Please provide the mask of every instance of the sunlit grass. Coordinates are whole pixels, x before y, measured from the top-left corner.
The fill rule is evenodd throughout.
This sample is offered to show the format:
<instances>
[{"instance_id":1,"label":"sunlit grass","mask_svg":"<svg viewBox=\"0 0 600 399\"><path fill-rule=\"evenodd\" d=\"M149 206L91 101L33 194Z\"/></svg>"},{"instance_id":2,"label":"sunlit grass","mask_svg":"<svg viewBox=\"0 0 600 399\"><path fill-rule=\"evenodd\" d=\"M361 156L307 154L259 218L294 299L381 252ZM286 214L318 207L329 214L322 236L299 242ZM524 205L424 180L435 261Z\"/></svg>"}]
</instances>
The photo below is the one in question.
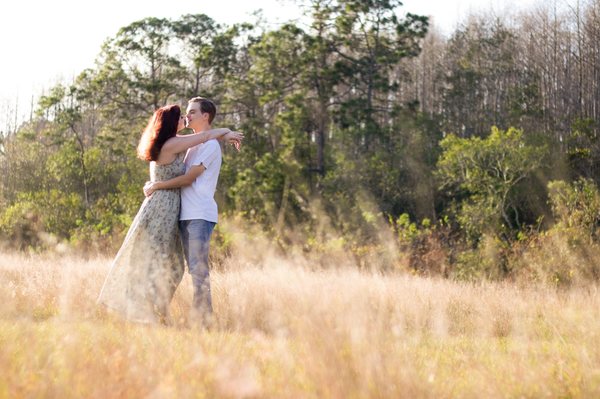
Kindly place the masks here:
<instances>
[{"instance_id":1,"label":"sunlit grass","mask_svg":"<svg viewBox=\"0 0 600 399\"><path fill-rule=\"evenodd\" d=\"M216 327L212 331L200 330L187 321L192 289L187 275L172 304L173 325L169 327L139 325L123 322L94 304L111 259L83 259L75 257L36 256L2 253L0 259L0 397L166 398L171 397L216 398L268 398L529 397L600 397L600 296L596 286L559 291L549 288L512 286L508 284L468 284L396 274L361 272L350 266L339 265L327 270L313 270L301 259L294 261L270 257L258 263L232 258L212 274Z\"/></svg>"}]
</instances>

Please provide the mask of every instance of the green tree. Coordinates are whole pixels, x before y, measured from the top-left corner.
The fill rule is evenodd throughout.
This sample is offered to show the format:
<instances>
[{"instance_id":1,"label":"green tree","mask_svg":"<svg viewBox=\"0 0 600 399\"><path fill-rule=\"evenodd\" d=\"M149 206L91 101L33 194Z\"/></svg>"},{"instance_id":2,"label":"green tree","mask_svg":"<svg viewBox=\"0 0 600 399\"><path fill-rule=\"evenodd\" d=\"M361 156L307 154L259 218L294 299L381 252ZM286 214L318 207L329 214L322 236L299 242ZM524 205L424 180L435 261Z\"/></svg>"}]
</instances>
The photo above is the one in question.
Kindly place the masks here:
<instances>
[{"instance_id":1,"label":"green tree","mask_svg":"<svg viewBox=\"0 0 600 399\"><path fill-rule=\"evenodd\" d=\"M179 59L173 55L170 45L174 38L173 23L167 19L150 17L133 23L120 29L115 38L107 45L112 45L129 77L130 87L129 95L133 97L138 105L143 110L156 109L168 102L178 98L178 89L177 84L185 75L185 71L181 66Z\"/></svg>"},{"instance_id":2,"label":"green tree","mask_svg":"<svg viewBox=\"0 0 600 399\"><path fill-rule=\"evenodd\" d=\"M519 202L515 196L516 187L544 165L547 149L543 146L535 146L527 143L521 130L513 128L503 131L495 127L487 138L472 137L467 139L449 135L441 141L442 153L437 164L437 174L440 184L440 189L446 191L453 197L458 209L457 218L461 226L473 239L478 240L485 232L496 236L521 228Z\"/></svg>"},{"instance_id":3,"label":"green tree","mask_svg":"<svg viewBox=\"0 0 600 399\"><path fill-rule=\"evenodd\" d=\"M186 99L200 94L204 96L213 98L221 94L224 79L229 72L237 53L237 47L234 41L242 30L248 27L247 25L235 25L231 27L225 27L219 24L204 14L187 14L172 22L172 30L181 44L182 57L184 60L183 64L188 66L188 70L183 78L183 86L180 92Z\"/></svg>"}]
</instances>

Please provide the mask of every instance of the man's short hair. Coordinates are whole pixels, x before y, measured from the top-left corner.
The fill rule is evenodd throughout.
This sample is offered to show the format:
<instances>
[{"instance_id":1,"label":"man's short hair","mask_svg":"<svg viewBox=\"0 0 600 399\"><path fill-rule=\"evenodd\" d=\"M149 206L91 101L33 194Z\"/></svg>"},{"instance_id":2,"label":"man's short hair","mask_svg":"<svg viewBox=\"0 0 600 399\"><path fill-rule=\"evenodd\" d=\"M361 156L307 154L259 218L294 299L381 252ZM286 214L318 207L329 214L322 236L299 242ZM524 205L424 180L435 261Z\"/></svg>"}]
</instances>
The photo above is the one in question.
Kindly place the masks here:
<instances>
[{"instance_id":1,"label":"man's short hair","mask_svg":"<svg viewBox=\"0 0 600 399\"><path fill-rule=\"evenodd\" d=\"M215 118L216 112L216 107L214 103L209 99L201 97L194 97L189 100L187 104L194 103L199 103L200 111L203 113L209 113L209 119L208 121L210 125Z\"/></svg>"}]
</instances>

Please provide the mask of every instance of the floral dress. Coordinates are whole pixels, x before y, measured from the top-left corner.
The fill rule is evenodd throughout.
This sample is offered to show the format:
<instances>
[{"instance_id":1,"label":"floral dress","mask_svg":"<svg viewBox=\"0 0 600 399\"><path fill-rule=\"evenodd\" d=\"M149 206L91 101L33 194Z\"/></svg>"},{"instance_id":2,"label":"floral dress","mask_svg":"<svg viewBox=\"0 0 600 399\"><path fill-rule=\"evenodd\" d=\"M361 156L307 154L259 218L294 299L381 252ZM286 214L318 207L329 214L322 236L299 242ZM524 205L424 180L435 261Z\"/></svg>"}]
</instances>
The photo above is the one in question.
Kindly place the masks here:
<instances>
[{"instance_id":1,"label":"floral dress","mask_svg":"<svg viewBox=\"0 0 600 399\"><path fill-rule=\"evenodd\" d=\"M166 322L169 318L168 308L173 295L183 276L184 270L183 252L178 227L180 208L180 190L176 189L156 190L151 196L145 199L131 225L125 239L112 264L97 301L132 321L147 323ZM178 155L174 162L167 165L159 165L154 162L150 162L150 176L152 181L167 180L181 175L185 172L184 153Z\"/></svg>"}]
</instances>

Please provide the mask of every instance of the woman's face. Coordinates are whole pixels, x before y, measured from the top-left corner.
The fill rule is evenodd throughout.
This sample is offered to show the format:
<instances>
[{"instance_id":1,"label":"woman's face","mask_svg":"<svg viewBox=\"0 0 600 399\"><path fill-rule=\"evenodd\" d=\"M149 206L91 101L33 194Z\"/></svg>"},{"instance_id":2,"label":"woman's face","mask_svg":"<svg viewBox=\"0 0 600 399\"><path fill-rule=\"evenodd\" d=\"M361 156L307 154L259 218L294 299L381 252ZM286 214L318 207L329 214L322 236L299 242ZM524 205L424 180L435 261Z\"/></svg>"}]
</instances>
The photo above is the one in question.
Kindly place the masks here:
<instances>
[{"instance_id":1,"label":"woman's face","mask_svg":"<svg viewBox=\"0 0 600 399\"><path fill-rule=\"evenodd\" d=\"M179 131L185 128L185 115L181 115L178 122L177 131Z\"/></svg>"}]
</instances>

